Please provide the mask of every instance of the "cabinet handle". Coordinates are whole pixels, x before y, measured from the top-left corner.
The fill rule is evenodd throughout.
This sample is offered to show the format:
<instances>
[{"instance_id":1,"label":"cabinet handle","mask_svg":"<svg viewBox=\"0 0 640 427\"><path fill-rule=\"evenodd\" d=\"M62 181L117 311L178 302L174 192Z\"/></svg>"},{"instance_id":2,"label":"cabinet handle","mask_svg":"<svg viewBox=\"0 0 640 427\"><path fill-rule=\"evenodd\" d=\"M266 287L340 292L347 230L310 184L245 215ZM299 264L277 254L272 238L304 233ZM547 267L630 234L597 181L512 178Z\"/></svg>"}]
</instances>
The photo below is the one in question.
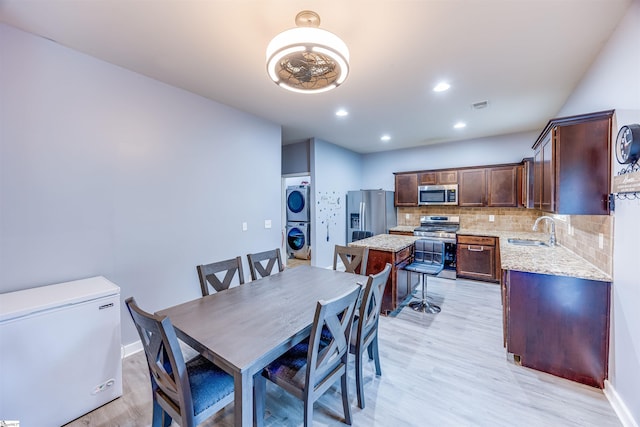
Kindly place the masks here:
<instances>
[{"instance_id":1,"label":"cabinet handle","mask_svg":"<svg viewBox=\"0 0 640 427\"><path fill-rule=\"evenodd\" d=\"M478 250L476 246L476 248L472 248L472 246L468 245L468 251L477 252L482 252L484 250L483 246L480 246Z\"/></svg>"}]
</instances>

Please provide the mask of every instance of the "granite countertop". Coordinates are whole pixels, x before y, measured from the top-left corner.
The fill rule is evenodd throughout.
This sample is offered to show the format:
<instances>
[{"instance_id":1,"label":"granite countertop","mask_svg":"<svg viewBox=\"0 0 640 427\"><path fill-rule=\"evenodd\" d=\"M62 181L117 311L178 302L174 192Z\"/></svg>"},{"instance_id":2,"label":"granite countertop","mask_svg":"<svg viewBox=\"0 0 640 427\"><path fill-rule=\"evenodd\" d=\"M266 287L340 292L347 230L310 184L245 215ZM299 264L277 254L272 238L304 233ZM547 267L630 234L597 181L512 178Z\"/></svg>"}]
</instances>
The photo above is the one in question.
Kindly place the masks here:
<instances>
[{"instance_id":1,"label":"granite countertop","mask_svg":"<svg viewBox=\"0 0 640 427\"><path fill-rule=\"evenodd\" d=\"M414 244L415 240L420 238L416 236L408 236L384 234L380 234L350 243L349 246L354 247L367 247L370 249L378 250L388 252L398 252L405 248Z\"/></svg>"},{"instance_id":2,"label":"granite countertop","mask_svg":"<svg viewBox=\"0 0 640 427\"><path fill-rule=\"evenodd\" d=\"M501 269L506 270L512 270L544 274L574 277L599 281L612 281L611 276L564 247L560 246L549 247L545 246L521 246L508 243L508 238L529 239L548 241L548 233L496 231L460 229L457 234L462 235L490 236L499 238Z\"/></svg>"},{"instance_id":3,"label":"granite countertop","mask_svg":"<svg viewBox=\"0 0 640 427\"><path fill-rule=\"evenodd\" d=\"M492 230L460 229L457 234L464 235L487 236L499 238L501 269L506 270L512 270L544 274L574 277L599 281L612 281L611 276L562 246L524 246L514 245L507 242L508 238L529 239L548 241L547 233ZM413 244L420 237L398 235L382 234L350 243L349 246L363 247L388 252L398 252ZM415 226L398 226L390 229L396 231L412 231Z\"/></svg>"}]
</instances>

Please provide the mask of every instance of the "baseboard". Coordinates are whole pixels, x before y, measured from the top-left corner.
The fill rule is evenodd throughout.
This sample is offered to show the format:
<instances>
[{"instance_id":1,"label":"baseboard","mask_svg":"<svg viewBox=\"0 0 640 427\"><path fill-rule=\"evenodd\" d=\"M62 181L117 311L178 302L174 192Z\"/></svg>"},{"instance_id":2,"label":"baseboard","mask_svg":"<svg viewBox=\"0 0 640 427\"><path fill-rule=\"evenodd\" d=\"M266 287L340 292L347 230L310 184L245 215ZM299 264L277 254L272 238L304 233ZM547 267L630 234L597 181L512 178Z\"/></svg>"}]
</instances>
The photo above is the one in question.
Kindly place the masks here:
<instances>
[{"instance_id":1,"label":"baseboard","mask_svg":"<svg viewBox=\"0 0 640 427\"><path fill-rule=\"evenodd\" d=\"M603 390L605 395L618 417L624 427L640 427L623 401L611 383L607 380L605 380L605 386Z\"/></svg>"},{"instance_id":2,"label":"baseboard","mask_svg":"<svg viewBox=\"0 0 640 427\"><path fill-rule=\"evenodd\" d=\"M137 353L143 350L142 344L140 340L139 340L129 344L121 346L121 358L123 359L127 357Z\"/></svg>"}]
</instances>

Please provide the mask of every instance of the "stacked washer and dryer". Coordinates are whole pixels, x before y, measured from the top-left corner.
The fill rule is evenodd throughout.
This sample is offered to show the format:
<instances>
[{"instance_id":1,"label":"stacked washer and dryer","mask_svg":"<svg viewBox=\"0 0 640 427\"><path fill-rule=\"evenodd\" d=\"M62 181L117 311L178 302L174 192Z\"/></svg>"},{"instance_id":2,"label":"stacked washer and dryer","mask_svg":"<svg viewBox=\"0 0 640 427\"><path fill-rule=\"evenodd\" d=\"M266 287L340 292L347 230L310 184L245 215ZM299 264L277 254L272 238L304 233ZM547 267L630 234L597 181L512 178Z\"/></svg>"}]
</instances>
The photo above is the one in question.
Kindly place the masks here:
<instances>
[{"instance_id":1,"label":"stacked washer and dryer","mask_svg":"<svg viewBox=\"0 0 640 427\"><path fill-rule=\"evenodd\" d=\"M287 254L291 257L303 259L310 259L310 192L309 185L296 185L287 187L286 194L287 224L286 230L287 250Z\"/></svg>"}]
</instances>

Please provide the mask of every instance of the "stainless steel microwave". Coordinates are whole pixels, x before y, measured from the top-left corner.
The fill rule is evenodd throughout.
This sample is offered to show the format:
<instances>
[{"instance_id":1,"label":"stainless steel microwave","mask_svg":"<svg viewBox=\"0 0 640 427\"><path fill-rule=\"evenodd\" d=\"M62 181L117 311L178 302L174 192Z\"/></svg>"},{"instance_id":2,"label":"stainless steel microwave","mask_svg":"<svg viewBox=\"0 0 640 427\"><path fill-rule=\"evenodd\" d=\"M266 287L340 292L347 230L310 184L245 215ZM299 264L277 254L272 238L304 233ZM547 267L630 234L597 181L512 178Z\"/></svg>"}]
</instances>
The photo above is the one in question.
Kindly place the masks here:
<instances>
[{"instance_id":1,"label":"stainless steel microwave","mask_svg":"<svg viewBox=\"0 0 640 427\"><path fill-rule=\"evenodd\" d=\"M449 185L436 185L418 186L418 205L458 205L458 184L451 184Z\"/></svg>"}]
</instances>

